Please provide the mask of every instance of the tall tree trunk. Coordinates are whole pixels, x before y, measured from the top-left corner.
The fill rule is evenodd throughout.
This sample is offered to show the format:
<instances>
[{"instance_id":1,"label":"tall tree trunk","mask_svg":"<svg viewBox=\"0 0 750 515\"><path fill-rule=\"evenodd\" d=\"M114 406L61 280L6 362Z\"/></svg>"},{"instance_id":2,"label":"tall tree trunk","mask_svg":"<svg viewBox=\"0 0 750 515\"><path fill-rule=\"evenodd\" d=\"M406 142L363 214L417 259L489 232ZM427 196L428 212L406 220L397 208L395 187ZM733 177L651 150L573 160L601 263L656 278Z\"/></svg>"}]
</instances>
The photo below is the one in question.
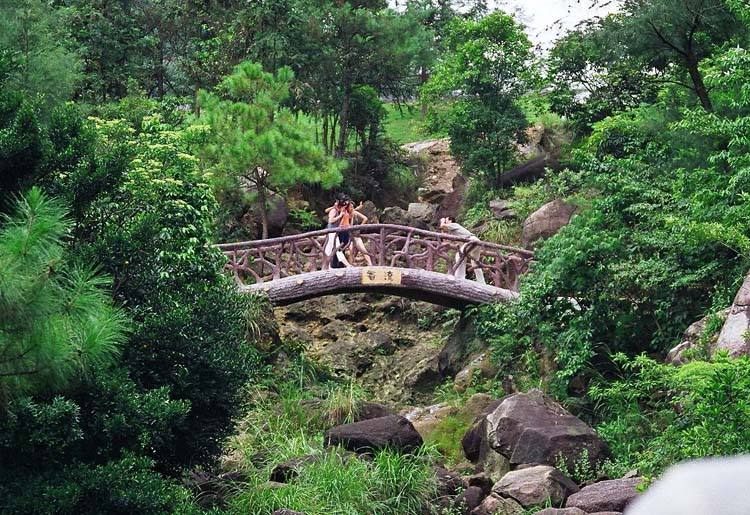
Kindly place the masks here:
<instances>
[{"instance_id":1,"label":"tall tree trunk","mask_svg":"<svg viewBox=\"0 0 750 515\"><path fill-rule=\"evenodd\" d=\"M346 151L349 115L351 92L351 87L346 86L339 116L339 127L338 144L336 154L337 157L343 157Z\"/></svg>"},{"instance_id":2,"label":"tall tree trunk","mask_svg":"<svg viewBox=\"0 0 750 515\"><path fill-rule=\"evenodd\" d=\"M262 239L268 239L268 212L267 199L265 187L260 181L255 185L257 186L258 198L260 210L262 230Z\"/></svg>"},{"instance_id":3,"label":"tall tree trunk","mask_svg":"<svg viewBox=\"0 0 750 515\"><path fill-rule=\"evenodd\" d=\"M422 66L420 76L420 84L423 85L426 83L429 77L428 76L427 69ZM421 105L421 109L422 119L426 118L428 111L427 104L420 94Z\"/></svg>"},{"instance_id":4,"label":"tall tree trunk","mask_svg":"<svg viewBox=\"0 0 750 515\"><path fill-rule=\"evenodd\" d=\"M322 141L325 153L328 154L330 153L329 141L328 137L329 127L329 117L327 113L323 115L322 134Z\"/></svg>"},{"instance_id":5,"label":"tall tree trunk","mask_svg":"<svg viewBox=\"0 0 750 515\"><path fill-rule=\"evenodd\" d=\"M162 99L165 95L165 77L164 54L164 45L160 37L159 44L159 63L157 80L158 82L158 97Z\"/></svg>"},{"instance_id":6,"label":"tall tree trunk","mask_svg":"<svg viewBox=\"0 0 750 515\"><path fill-rule=\"evenodd\" d=\"M701 73L699 69L699 59L694 54L690 53L686 58L686 65L694 86L694 90L698 97L703 108L708 112L713 112L713 106L711 101Z\"/></svg>"}]
</instances>

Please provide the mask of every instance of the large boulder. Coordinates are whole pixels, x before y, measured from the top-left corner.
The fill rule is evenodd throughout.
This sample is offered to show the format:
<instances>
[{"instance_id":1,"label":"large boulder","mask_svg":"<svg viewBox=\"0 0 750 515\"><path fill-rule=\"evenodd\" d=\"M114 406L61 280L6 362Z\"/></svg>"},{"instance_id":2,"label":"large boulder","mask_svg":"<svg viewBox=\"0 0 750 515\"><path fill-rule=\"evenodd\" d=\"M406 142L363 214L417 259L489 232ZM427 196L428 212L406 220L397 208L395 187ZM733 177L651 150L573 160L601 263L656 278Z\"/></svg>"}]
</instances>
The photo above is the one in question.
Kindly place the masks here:
<instances>
[{"instance_id":1,"label":"large boulder","mask_svg":"<svg viewBox=\"0 0 750 515\"><path fill-rule=\"evenodd\" d=\"M569 223L577 208L573 205L559 199L546 204L529 216L523 223L522 238L523 245L528 248L532 247L534 243L543 238L548 238L552 236Z\"/></svg>"},{"instance_id":2,"label":"large boulder","mask_svg":"<svg viewBox=\"0 0 750 515\"><path fill-rule=\"evenodd\" d=\"M359 453L369 453L385 448L389 448L403 452L414 452L423 444L423 440L412 424L404 417L397 415L391 415L348 424L339 425L326 432L324 439L324 446L331 446L340 445L348 450Z\"/></svg>"},{"instance_id":3,"label":"large boulder","mask_svg":"<svg viewBox=\"0 0 750 515\"><path fill-rule=\"evenodd\" d=\"M604 481L587 486L569 497L566 503L566 507L576 507L588 513L603 512L611 511L618 512L623 512L628 505L638 496L637 487L641 482L642 478L629 478L625 479L620 479Z\"/></svg>"},{"instance_id":4,"label":"large boulder","mask_svg":"<svg viewBox=\"0 0 750 515\"><path fill-rule=\"evenodd\" d=\"M493 488L493 492L505 497L511 497L525 507L541 505L548 503L559 506L566 500L569 495L580 491L576 484L554 467L546 465L539 465L508 472Z\"/></svg>"},{"instance_id":5,"label":"large boulder","mask_svg":"<svg viewBox=\"0 0 750 515\"><path fill-rule=\"evenodd\" d=\"M373 202L368 200L368 201L363 202L362 206L357 208L357 210L368 218L368 223L373 224L380 223L381 212Z\"/></svg>"},{"instance_id":6,"label":"large boulder","mask_svg":"<svg viewBox=\"0 0 750 515\"><path fill-rule=\"evenodd\" d=\"M411 219L419 221L425 224L432 224L435 220L436 208L433 204L425 203L410 203L408 206L407 214Z\"/></svg>"},{"instance_id":7,"label":"large boulder","mask_svg":"<svg viewBox=\"0 0 750 515\"><path fill-rule=\"evenodd\" d=\"M493 493L485 499L478 507L471 511L471 515L524 515L524 508L514 500L501 497Z\"/></svg>"},{"instance_id":8,"label":"large boulder","mask_svg":"<svg viewBox=\"0 0 750 515\"><path fill-rule=\"evenodd\" d=\"M468 186L466 178L459 174L454 176L452 183L453 190L443 198L437 209L435 217L438 220L444 217L449 217L453 219L457 218L463 206Z\"/></svg>"},{"instance_id":9,"label":"large boulder","mask_svg":"<svg viewBox=\"0 0 750 515\"><path fill-rule=\"evenodd\" d=\"M491 413L502 403L502 399L488 404L469 430L465 434L462 439L462 447L466 458L477 466L477 470L482 472L489 476L493 484L501 479L506 473L510 471L510 464L508 458L499 453L495 452L490 446L487 437L487 415Z\"/></svg>"},{"instance_id":10,"label":"large boulder","mask_svg":"<svg viewBox=\"0 0 750 515\"><path fill-rule=\"evenodd\" d=\"M411 216L407 211L397 206L389 207L384 209L381 218L381 223L408 226L426 230L429 229L428 224Z\"/></svg>"},{"instance_id":11,"label":"large boulder","mask_svg":"<svg viewBox=\"0 0 750 515\"><path fill-rule=\"evenodd\" d=\"M538 390L532 390L526 393L513 394L505 398L483 417L467 432L462 442L467 459L475 463L487 458L490 450L508 460L510 465L533 464L555 465L561 459L571 468L585 455L592 467L608 456L609 451L605 443L593 429Z\"/></svg>"},{"instance_id":12,"label":"large boulder","mask_svg":"<svg viewBox=\"0 0 750 515\"><path fill-rule=\"evenodd\" d=\"M716 350L720 350L727 351L730 356L735 357L750 355L750 338L747 337L750 332L750 273L748 273L734 300L716 343Z\"/></svg>"},{"instance_id":13,"label":"large boulder","mask_svg":"<svg viewBox=\"0 0 750 515\"><path fill-rule=\"evenodd\" d=\"M683 334L680 343L670 350L665 360L666 364L679 365L687 363L691 358L690 354L700 350L698 346L704 343L708 345L708 353L710 354L715 349L717 336L705 335L706 327L710 319L717 316L722 322L726 320L730 310L728 307L726 310L713 314L708 315L690 325Z\"/></svg>"}]
</instances>

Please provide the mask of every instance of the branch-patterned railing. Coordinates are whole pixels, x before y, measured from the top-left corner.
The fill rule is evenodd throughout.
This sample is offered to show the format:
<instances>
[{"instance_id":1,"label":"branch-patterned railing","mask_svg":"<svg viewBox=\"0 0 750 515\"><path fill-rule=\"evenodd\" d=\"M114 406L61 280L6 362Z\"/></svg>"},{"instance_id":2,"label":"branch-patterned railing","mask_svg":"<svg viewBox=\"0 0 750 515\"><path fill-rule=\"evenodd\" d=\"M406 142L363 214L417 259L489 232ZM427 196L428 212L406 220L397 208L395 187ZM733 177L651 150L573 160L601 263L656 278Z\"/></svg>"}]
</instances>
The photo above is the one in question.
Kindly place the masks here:
<instances>
[{"instance_id":1,"label":"branch-patterned railing","mask_svg":"<svg viewBox=\"0 0 750 515\"><path fill-rule=\"evenodd\" d=\"M533 253L525 250L442 233L427 231L411 227L386 224L366 224L343 229L328 229L271 239L223 244L217 246L228 258L226 269L232 272L240 284L269 282L278 279L331 268L334 255L342 256L343 247L336 234L346 231L350 233L351 245L356 245L356 239L360 239L373 265L417 269L448 274L463 278L476 278L476 269L481 269L487 283L504 289L517 290L519 277L528 270L529 263L533 258ZM365 266L364 257L360 255L359 260L350 266Z\"/></svg>"}]
</instances>

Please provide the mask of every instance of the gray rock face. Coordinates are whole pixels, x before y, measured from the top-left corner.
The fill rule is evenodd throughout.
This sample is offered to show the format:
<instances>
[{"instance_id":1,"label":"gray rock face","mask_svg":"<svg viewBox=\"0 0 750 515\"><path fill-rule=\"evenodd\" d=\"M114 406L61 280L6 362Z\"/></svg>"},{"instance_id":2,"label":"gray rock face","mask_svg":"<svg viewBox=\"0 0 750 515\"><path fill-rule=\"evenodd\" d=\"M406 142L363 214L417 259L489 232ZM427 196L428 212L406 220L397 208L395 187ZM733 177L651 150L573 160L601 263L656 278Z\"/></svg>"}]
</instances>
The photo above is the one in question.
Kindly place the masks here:
<instances>
[{"instance_id":1,"label":"gray rock face","mask_svg":"<svg viewBox=\"0 0 750 515\"><path fill-rule=\"evenodd\" d=\"M487 415L492 412L501 404L502 400L496 400L486 406L484 410L464 436L462 440L462 445L465 455L469 461L476 464L478 469L482 471L489 476L493 483L499 481L510 469L510 464L508 458L499 453L495 452L490 446L487 437Z\"/></svg>"},{"instance_id":2,"label":"gray rock face","mask_svg":"<svg viewBox=\"0 0 750 515\"><path fill-rule=\"evenodd\" d=\"M407 215L411 218L427 224L431 224L434 222L436 210L436 206L428 203L410 203L408 206Z\"/></svg>"},{"instance_id":3,"label":"gray rock face","mask_svg":"<svg viewBox=\"0 0 750 515\"><path fill-rule=\"evenodd\" d=\"M486 495L481 488L474 486L470 486L455 499L454 504L454 509L460 513L465 515L469 514L482 503Z\"/></svg>"},{"instance_id":4,"label":"gray rock face","mask_svg":"<svg viewBox=\"0 0 750 515\"><path fill-rule=\"evenodd\" d=\"M510 202L506 200L496 199L489 202L489 207L496 219L501 220L515 219L518 217L515 211L510 207Z\"/></svg>"},{"instance_id":5,"label":"gray rock face","mask_svg":"<svg viewBox=\"0 0 750 515\"><path fill-rule=\"evenodd\" d=\"M391 224L415 227L421 229L427 230L429 228L428 224L411 216L408 212L401 208L396 206L384 208L381 218L381 222L387 224Z\"/></svg>"},{"instance_id":6,"label":"gray rock face","mask_svg":"<svg viewBox=\"0 0 750 515\"><path fill-rule=\"evenodd\" d=\"M604 481L587 486L569 497L566 503L566 507L577 507L588 513L603 512L611 511L618 512L622 512L638 495L636 488L642 480L641 478L629 478Z\"/></svg>"},{"instance_id":7,"label":"gray rock face","mask_svg":"<svg viewBox=\"0 0 750 515\"><path fill-rule=\"evenodd\" d=\"M268 200L268 233L270 238L281 236L289 218L289 208L285 199L279 195L273 194ZM242 223L246 228L252 232L254 231L257 238L262 236L261 216L259 206L256 204L243 216Z\"/></svg>"},{"instance_id":8,"label":"gray rock face","mask_svg":"<svg viewBox=\"0 0 750 515\"><path fill-rule=\"evenodd\" d=\"M359 453L368 453L388 447L403 452L415 452L423 443L422 438L409 421L404 417L397 415L385 416L344 425L337 426L326 432L324 439L324 446L331 446L340 445L348 450Z\"/></svg>"},{"instance_id":9,"label":"gray rock face","mask_svg":"<svg viewBox=\"0 0 750 515\"><path fill-rule=\"evenodd\" d=\"M585 512L578 508L547 508L536 513L535 515L587 515Z\"/></svg>"},{"instance_id":10,"label":"gray rock face","mask_svg":"<svg viewBox=\"0 0 750 515\"><path fill-rule=\"evenodd\" d=\"M605 443L593 429L538 390L532 390L526 393L519 393L507 397L490 413L485 416L484 438L491 449L509 459L511 466L530 463L555 465L561 457L570 468L587 452L590 463L593 467L610 453Z\"/></svg>"},{"instance_id":11,"label":"gray rock face","mask_svg":"<svg viewBox=\"0 0 750 515\"><path fill-rule=\"evenodd\" d=\"M543 206L532 214L524 221L522 235L522 241L524 246L529 248L541 238L548 238L554 235L563 227L569 223L577 208L574 206L561 200L555 200Z\"/></svg>"},{"instance_id":12,"label":"gray rock face","mask_svg":"<svg viewBox=\"0 0 750 515\"><path fill-rule=\"evenodd\" d=\"M554 467L545 465L539 465L509 472L493 487L493 492L505 497L513 498L523 506L528 507L546 504L561 505L569 495L579 491L577 485Z\"/></svg>"},{"instance_id":13,"label":"gray rock face","mask_svg":"<svg viewBox=\"0 0 750 515\"><path fill-rule=\"evenodd\" d=\"M688 351L697 349L699 342L705 331L708 320L713 316L717 316L724 320L726 320L731 308L729 308L714 315L709 315L690 325L683 334L681 341L679 344L670 350L665 360L666 363L678 366L686 363L690 360L688 356ZM709 353L713 352L716 346L716 338L709 342Z\"/></svg>"},{"instance_id":14,"label":"gray rock face","mask_svg":"<svg viewBox=\"0 0 750 515\"><path fill-rule=\"evenodd\" d=\"M735 298L723 327L716 343L716 349L728 351L730 356L735 357L746 355L750 355L750 275L749 272L744 281Z\"/></svg>"},{"instance_id":15,"label":"gray rock face","mask_svg":"<svg viewBox=\"0 0 750 515\"><path fill-rule=\"evenodd\" d=\"M515 500L503 498L493 493L485 499L478 507L471 511L471 515L523 515L524 509Z\"/></svg>"}]
</instances>

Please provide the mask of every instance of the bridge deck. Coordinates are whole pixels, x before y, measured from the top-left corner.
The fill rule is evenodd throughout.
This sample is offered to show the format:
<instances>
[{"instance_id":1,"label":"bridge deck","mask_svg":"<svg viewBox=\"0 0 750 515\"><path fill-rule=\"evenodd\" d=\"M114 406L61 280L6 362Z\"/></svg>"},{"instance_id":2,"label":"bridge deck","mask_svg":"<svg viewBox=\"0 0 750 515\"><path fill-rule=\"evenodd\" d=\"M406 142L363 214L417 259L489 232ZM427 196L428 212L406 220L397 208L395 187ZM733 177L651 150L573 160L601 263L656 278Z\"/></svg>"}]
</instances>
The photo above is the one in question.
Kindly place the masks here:
<instances>
[{"instance_id":1,"label":"bridge deck","mask_svg":"<svg viewBox=\"0 0 750 515\"><path fill-rule=\"evenodd\" d=\"M389 293L452 306L461 306L507 300L515 297L520 276L526 272L534 254L528 251L481 241L475 238L465 238L402 226L383 224L371 224L342 229L329 229L271 239L216 245L228 259L226 269L232 272L243 291L264 291L275 304L288 304L309 298L342 292L371 291ZM368 259L376 266L349 266L345 268L334 268L335 256L345 260L346 247L341 236L346 231L351 239L350 250L359 250L359 265ZM466 278L485 279L487 284Z\"/></svg>"},{"instance_id":2,"label":"bridge deck","mask_svg":"<svg viewBox=\"0 0 750 515\"><path fill-rule=\"evenodd\" d=\"M239 286L243 292L265 292L274 305L286 305L316 297L341 293L362 292L372 292L396 295L455 308L462 308L466 306L514 299L518 296L516 292L466 279L459 279L446 274L415 269L402 270L399 283L363 283L363 275L371 271L386 272L393 269L386 267L352 267L348 268L312 272L284 278L264 283Z\"/></svg>"}]
</instances>

